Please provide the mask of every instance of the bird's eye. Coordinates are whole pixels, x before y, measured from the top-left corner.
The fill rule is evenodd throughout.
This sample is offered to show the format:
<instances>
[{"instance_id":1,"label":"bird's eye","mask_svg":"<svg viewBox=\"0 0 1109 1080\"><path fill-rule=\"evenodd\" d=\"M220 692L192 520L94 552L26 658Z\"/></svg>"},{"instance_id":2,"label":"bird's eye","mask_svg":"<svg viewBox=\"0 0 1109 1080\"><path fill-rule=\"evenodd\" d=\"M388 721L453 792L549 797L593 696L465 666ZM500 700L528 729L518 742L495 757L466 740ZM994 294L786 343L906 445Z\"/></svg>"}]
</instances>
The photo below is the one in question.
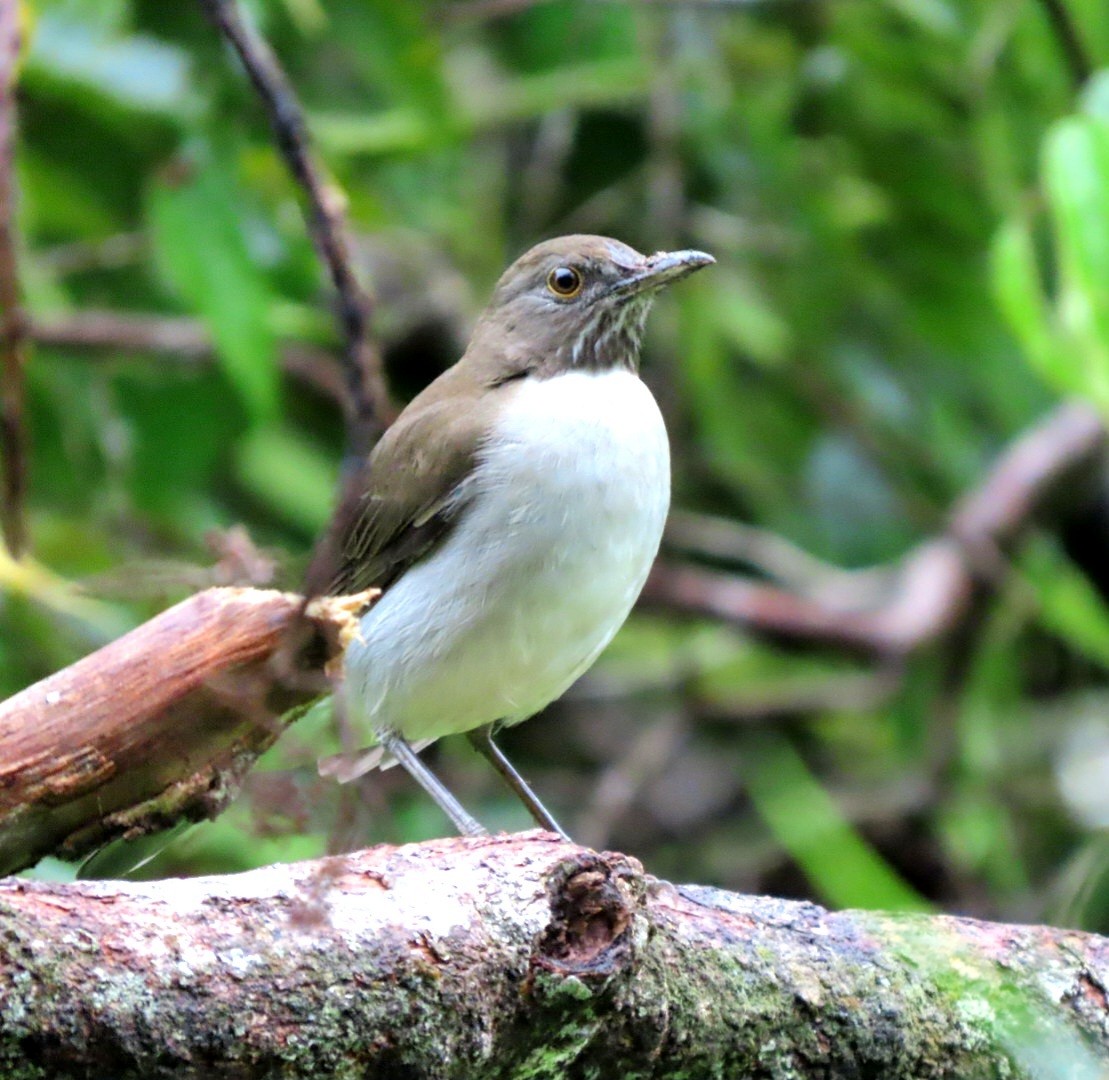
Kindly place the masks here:
<instances>
[{"instance_id":1,"label":"bird's eye","mask_svg":"<svg viewBox=\"0 0 1109 1080\"><path fill-rule=\"evenodd\" d=\"M573 298L581 291L583 284L583 278L581 272L574 267L560 266L552 269L547 278L547 288L556 296L563 299Z\"/></svg>"}]
</instances>

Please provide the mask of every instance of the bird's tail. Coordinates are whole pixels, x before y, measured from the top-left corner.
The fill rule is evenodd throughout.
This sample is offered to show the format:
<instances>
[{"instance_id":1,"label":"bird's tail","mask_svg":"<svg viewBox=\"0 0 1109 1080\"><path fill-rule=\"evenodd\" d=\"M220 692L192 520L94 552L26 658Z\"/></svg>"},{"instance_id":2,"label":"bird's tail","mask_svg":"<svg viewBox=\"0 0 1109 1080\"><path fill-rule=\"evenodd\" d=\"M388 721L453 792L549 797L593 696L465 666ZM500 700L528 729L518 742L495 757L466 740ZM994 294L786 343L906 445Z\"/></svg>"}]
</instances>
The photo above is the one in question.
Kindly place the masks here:
<instances>
[{"instance_id":1,"label":"bird's tail","mask_svg":"<svg viewBox=\"0 0 1109 1080\"><path fill-rule=\"evenodd\" d=\"M398 761L381 746L371 746L354 752L332 755L319 759L317 764L319 775L334 778L340 783L348 783L377 768L384 770L396 765ZM411 744L413 750L418 753L435 739L424 739Z\"/></svg>"}]
</instances>

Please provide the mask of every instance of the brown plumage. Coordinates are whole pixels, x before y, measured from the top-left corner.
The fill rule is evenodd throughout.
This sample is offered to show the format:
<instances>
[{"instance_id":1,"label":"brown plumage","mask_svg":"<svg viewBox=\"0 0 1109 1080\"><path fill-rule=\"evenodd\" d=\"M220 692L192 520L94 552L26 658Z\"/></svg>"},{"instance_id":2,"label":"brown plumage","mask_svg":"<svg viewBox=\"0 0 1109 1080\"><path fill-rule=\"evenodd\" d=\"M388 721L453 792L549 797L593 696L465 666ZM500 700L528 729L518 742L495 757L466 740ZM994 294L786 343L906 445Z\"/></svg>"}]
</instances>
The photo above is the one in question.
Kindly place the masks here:
<instances>
[{"instance_id":1,"label":"brown plumage","mask_svg":"<svg viewBox=\"0 0 1109 1080\"><path fill-rule=\"evenodd\" d=\"M361 618L359 634L347 649L341 699L352 727L373 747L320 762L322 771L348 781L387 760L399 760L465 834L483 830L423 764L414 751L443 735L466 732L545 828L562 830L491 741L495 725L517 723L544 707L586 670L621 625L642 586L660 540L669 499L669 449L659 408L636 374L643 322L658 288L714 260L701 252L685 251L645 257L619 241L593 236L569 236L535 246L504 272L461 360L414 399L372 452L356 488L364 493L330 538L339 560L329 591L346 594L379 585L385 593Z\"/></svg>"},{"instance_id":2,"label":"brown plumage","mask_svg":"<svg viewBox=\"0 0 1109 1080\"><path fill-rule=\"evenodd\" d=\"M643 325L655 288L705 264L706 257L657 271L657 257L646 257L619 241L599 236L573 235L547 241L530 249L504 272L461 360L434 381L408 405L374 449L357 484L364 492L360 505L334 542L340 564L326 591L336 596L374 587L386 588L406 569L429 552L465 510L466 498L458 487L471 471L484 433L516 381L525 377L544 378L572 369L597 370L621 365L635 371ZM562 266L581 273L582 289L572 297L562 298L546 287L550 274Z\"/></svg>"}]
</instances>

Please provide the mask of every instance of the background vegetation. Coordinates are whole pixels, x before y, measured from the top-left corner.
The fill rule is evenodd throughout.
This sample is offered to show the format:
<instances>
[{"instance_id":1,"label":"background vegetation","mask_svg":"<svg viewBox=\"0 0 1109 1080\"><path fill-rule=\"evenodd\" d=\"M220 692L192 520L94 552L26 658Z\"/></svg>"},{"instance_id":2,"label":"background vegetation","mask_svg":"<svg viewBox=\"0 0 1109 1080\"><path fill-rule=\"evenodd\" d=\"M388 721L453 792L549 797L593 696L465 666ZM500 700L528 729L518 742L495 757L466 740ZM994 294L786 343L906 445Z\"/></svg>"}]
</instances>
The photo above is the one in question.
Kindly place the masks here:
<instances>
[{"instance_id":1,"label":"background vegetation","mask_svg":"<svg viewBox=\"0 0 1109 1080\"><path fill-rule=\"evenodd\" d=\"M496 275L532 241L573 230L613 234L644 250L696 245L720 262L664 299L652 317L644 372L667 413L675 454L675 507L720 518L742 571L852 602L890 579L841 570L890 564L943 526L952 505L1015 435L1072 392L1109 409L1109 77L1109 27L1094 0L780 0L725 2L262 0L244 5L275 48L307 109L317 150L346 193L393 388L404 399L455 359ZM19 95L22 282L30 314L44 325L99 312L188 317L216 341L214 362L197 349L37 345L29 369L31 564L0 563L0 692L10 693L91 650L192 589L244 568L267 569L231 528L242 525L291 586L329 512L344 435L323 359L337 345L326 285L306 236L296 197L256 97L196 4L109 0L39 0L30 4ZM598 667L563 701L503 741L577 840L633 852L657 875L862 907L924 907L1109 930L1109 849L1104 839L1109 741L1109 610L1098 592L1101 552L1042 532L1025 542L969 626L908 658L853 657L831 643L800 648L661 608L636 614ZM143 873L209 872L443 832L438 811L394 771L341 791L315 777L314 758L338 745L328 722L306 720L279 743L225 817L179 836ZM461 797L491 827L524 828L526 817L460 739L428 752Z\"/></svg>"}]
</instances>

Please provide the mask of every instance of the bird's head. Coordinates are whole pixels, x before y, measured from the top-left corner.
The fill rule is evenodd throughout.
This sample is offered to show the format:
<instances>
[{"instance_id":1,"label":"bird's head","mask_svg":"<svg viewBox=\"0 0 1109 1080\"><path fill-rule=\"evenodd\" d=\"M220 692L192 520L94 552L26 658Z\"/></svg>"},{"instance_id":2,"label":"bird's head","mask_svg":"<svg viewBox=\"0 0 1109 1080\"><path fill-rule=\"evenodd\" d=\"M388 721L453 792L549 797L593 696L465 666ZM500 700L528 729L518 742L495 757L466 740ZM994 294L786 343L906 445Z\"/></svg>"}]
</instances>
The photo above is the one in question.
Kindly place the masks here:
<instances>
[{"instance_id":1,"label":"bird's head","mask_svg":"<svg viewBox=\"0 0 1109 1080\"><path fill-rule=\"evenodd\" d=\"M539 370L603 370L619 366L636 370L644 321L654 297L662 287L716 261L710 255L692 249L645 256L620 241L600 236L571 235L542 242L521 256L502 275L475 332L475 344L532 359Z\"/></svg>"}]
</instances>

